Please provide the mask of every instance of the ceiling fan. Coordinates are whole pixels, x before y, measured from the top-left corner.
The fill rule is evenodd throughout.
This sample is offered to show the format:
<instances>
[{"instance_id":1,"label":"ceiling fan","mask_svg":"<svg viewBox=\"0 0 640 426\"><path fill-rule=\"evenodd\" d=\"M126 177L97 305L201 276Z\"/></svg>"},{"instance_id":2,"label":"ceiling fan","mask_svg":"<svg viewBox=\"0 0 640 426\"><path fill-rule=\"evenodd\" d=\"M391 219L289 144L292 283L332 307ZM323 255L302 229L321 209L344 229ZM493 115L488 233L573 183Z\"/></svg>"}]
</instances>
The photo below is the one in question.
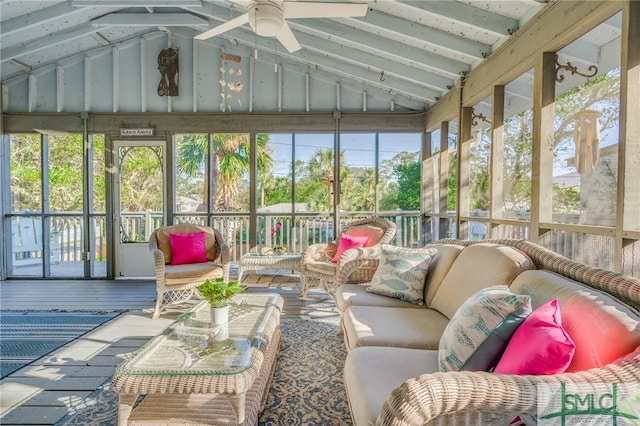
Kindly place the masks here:
<instances>
[{"instance_id":1,"label":"ceiling fan","mask_svg":"<svg viewBox=\"0 0 640 426\"><path fill-rule=\"evenodd\" d=\"M294 52L302 48L285 19L290 18L329 18L352 17L362 17L366 15L368 5L364 3L336 3L306 2L279 0L230 0L247 8L248 12L227 22L202 33L193 38L200 40L207 39L248 23L257 35L268 37L274 37L290 52Z\"/></svg>"}]
</instances>

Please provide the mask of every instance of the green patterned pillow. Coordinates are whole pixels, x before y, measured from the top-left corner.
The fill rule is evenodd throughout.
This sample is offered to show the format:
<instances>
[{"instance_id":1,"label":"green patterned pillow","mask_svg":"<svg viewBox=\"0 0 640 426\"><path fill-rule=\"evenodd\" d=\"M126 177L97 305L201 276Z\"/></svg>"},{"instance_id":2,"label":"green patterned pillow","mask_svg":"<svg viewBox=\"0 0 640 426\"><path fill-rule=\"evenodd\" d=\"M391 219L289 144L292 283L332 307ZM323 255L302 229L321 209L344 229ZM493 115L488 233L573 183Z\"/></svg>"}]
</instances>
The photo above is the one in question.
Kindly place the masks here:
<instances>
[{"instance_id":1,"label":"green patterned pillow","mask_svg":"<svg viewBox=\"0 0 640 426\"><path fill-rule=\"evenodd\" d=\"M446 327L439 344L439 365L440 371L489 371L496 364L516 329L532 311L530 296L515 294L509 291L507 286L492 286L479 291L470 297L460 306Z\"/></svg>"},{"instance_id":2,"label":"green patterned pillow","mask_svg":"<svg viewBox=\"0 0 640 426\"><path fill-rule=\"evenodd\" d=\"M433 248L427 249L409 249L383 244L381 248L380 264L373 277L367 291L381 295L393 297L420 305L424 304L424 287L429 265L437 250Z\"/></svg>"}]
</instances>

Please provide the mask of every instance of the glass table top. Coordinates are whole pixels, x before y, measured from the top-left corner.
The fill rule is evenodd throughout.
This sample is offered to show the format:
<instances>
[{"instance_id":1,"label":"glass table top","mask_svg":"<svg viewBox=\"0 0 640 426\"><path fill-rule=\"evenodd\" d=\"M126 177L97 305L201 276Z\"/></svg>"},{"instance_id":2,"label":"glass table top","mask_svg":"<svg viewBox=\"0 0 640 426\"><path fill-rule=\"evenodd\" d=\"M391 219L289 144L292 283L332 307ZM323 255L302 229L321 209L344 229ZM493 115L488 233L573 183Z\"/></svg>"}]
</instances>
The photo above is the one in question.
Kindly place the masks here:
<instances>
[{"instance_id":1,"label":"glass table top","mask_svg":"<svg viewBox=\"0 0 640 426\"><path fill-rule=\"evenodd\" d=\"M242 256L241 255L241 259L262 258L279 258L277 257L286 258L299 258L303 255L300 253L290 253L290 252L278 254L273 253L271 254L265 254L250 252L252 253L247 253Z\"/></svg>"},{"instance_id":2,"label":"glass table top","mask_svg":"<svg viewBox=\"0 0 640 426\"><path fill-rule=\"evenodd\" d=\"M229 322L223 325L212 327L209 302L203 300L182 315L161 333L146 343L116 368L116 375L125 376L163 375L224 375L237 374L251 367L255 356L279 323L279 313L282 306L282 298L276 294L240 294L233 296L229 309Z\"/></svg>"}]
</instances>

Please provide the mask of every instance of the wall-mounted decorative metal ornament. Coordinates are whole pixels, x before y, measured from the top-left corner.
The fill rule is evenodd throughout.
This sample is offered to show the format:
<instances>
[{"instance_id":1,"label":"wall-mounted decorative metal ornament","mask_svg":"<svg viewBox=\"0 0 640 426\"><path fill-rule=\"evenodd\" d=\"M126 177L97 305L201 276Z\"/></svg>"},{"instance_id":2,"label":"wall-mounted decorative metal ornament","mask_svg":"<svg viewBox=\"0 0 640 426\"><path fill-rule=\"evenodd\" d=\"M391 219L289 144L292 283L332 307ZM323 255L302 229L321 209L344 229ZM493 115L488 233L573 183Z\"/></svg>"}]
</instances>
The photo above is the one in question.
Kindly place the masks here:
<instances>
[{"instance_id":1,"label":"wall-mounted decorative metal ornament","mask_svg":"<svg viewBox=\"0 0 640 426\"><path fill-rule=\"evenodd\" d=\"M161 75L161 79L157 91L159 96L179 96L178 77L179 71L178 50L180 49L168 48L163 50L162 50L158 56L158 69Z\"/></svg>"},{"instance_id":2,"label":"wall-mounted decorative metal ornament","mask_svg":"<svg viewBox=\"0 0 640 426\"><path fill-rule=\"evenodd\" d=\"M569 72L573 75L577 74L584 77L589 78L594 76L597 74L598 70L597 66L593 65L589 66L588 70L592 73L588 74L584 73L578 71L576 66L573 66L569 61L564 65L560 64L558 61L559 56L556 53L555 57L556 63L556 70L555 68L556 76L556 81L560 82L564 81L565 75L558 75L561 71L565 70Z\"/></svg>"},{"instance_id":3,"label":"wall-mounted decorative metal ornament","mask_svg":"<svg viewBox=\"0 0 640 426\"><path fill-rule=\"evenodd\" d=\"M478 124L478 120L480 120L486 123L491 124L491 121L485 116L481 113L476 114L473 108L471 110L471 125L473 126L477 126Z\"/></svg>"}]
</instances>

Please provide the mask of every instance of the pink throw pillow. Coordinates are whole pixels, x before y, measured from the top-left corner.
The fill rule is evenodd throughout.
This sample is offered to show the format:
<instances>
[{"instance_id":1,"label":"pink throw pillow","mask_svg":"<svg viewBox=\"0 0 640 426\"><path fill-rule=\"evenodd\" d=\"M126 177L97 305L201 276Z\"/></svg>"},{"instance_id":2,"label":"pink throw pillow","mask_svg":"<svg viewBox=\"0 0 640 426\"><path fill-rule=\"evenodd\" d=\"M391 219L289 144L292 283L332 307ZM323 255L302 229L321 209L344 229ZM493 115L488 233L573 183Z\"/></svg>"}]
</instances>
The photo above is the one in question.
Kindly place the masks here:
<instances>
[{"instance_id":1,"label":"pink throw pillow","mask_svg":"<svg viewBox=\"0 0 640 426\"><path fill-rule=\"evenodd\" d=\"M173 265L208 262L205 246L205 232L195 232L197 233L179 234L171 233L169 236L172 255L172 259L171 264Z\"/></svg>"},{"instance_id":2,"label":"pink throw pillow","mask_svg":"<svg viewBox=\"0 0 640 426\"><path fill-rule=\"evenodd\" d=\"M384 236L384 230L378 227L370 225L360 225L348 227L343 233L352 237L368 237L368 240L364 247L370 247L378 243L380 239Z\"/></svg>"},{"instance_id":3,"label":"pink throw pillow","mask_svg":"<svg viewBox=\"0 0 640 426\"><path fill-rule=\"evenodd\" d=\"M341 234L340 237L338 247L335 255L332 260L333 263L337 263L339 259L343 252L349 249L354 248L363 248L368 240L368 237L360 237L350 236L345 234Z\"/></svg>"},{"instance_id":4,"label":"pink throw pillow","mask_svg":"<svg viewBox=\"0 0 640 426\"><path fill-rule=\"evenodd\" d=\"M534 375L555 374L564 372L570 364L575 353L575 344L562 326L562 319L558 299L554 299L533 311L516 330L500 360L494 370L495 373L510 374L530 374Z\"/></svg>"}]
</instances>

